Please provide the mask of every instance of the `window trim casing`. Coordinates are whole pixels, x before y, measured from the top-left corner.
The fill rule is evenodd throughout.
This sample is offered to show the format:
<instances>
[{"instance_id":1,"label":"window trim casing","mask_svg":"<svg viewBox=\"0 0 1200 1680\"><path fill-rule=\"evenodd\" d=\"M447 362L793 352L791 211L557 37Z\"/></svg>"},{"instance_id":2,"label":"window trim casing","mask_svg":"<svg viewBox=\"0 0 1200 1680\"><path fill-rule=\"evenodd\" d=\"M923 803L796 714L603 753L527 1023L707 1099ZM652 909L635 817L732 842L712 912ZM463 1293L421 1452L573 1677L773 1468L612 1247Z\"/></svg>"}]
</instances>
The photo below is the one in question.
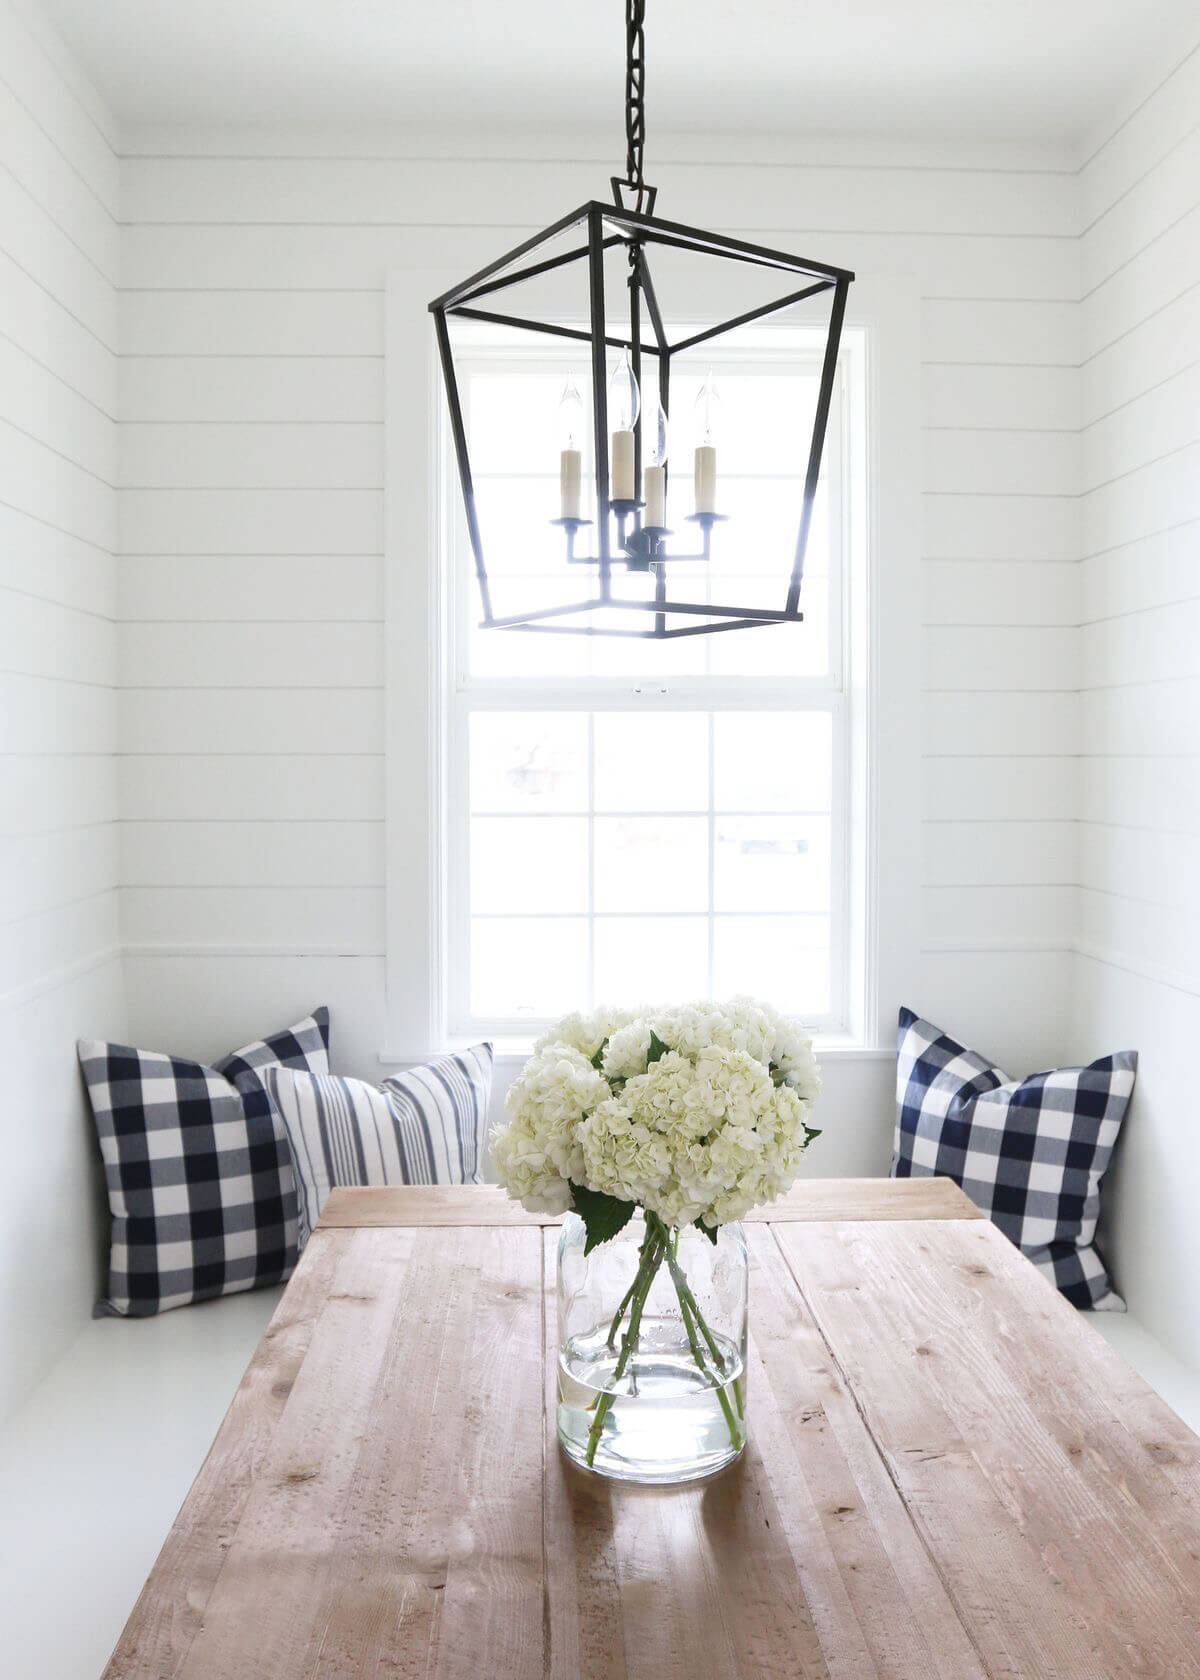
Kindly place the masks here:
<instances>
[{"instance_id":1,"label":"window trim casing","mask_svg":"<svg viewBox=\"0 0 1200 1680\"><path fill-rule=\"evenodd\" d=\"M389 1042L379 1052L385 1063L419 1060L447 1047L444 841L448 833L444 759L447 718L446 556L442 551L443 454L438 443L442 404L426 302L452 282L457 266L449 239L443 264L392 271L387 277L385 323L385 798L385 967ZM911 276L861 275L851 292L845 327L861 331L866 349L865 565L861 567L866 641L859 664L865 694L856 708L864 770L856 819L865 849L860 900L851 909L862 919L861 974L855 977L862 1013L849 1034L818 1042L821 1053L881 1054L897 1008L919 978L920 712L920 299ZM844 628L857 621L853 605L842 614ZM524 1046L501 1044L501 1051L519 1057Z\"/></svg>"}]
</instances>

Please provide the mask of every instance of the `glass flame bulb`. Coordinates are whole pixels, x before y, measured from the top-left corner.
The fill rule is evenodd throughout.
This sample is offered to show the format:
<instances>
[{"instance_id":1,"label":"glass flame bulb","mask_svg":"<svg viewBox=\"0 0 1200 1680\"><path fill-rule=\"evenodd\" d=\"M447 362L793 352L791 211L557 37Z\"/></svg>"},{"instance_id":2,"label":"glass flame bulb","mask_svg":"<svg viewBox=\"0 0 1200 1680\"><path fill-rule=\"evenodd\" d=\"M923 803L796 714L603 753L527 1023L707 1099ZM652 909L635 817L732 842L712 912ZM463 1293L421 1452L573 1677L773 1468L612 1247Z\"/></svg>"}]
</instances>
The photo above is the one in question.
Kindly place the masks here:
<instances>
[{"instance_id":1,"label":"glass flame bulb","mask_svg":"<svg viewBox=\"0 0 1200 1680\"><path fill-rule=\"evenodd\" d=\"M610 429L614 431L633 431L640 411L640 394L639 387L630 362L629 353L625 349L611 376L608 385L608 414Z\"/></svg>"},{"instance_id":2,"label":"glass flame bulb","mask_svg":"<svg viewBox=\"0 0 1200 1680\"><path fill-rule=\"evenodd\" d=\"M656 399L652 414L647 416L650 423L646 430L644 444L646 465L660 467L666 466L669 450L669 428L668 417L660 400Z\"/></svg>"},{"instance_id":3,"label":"glass flame bulb","mask_svg":"<svg viewBox=\"0 0 1200 1680\"><path fill-rule=\"evenodd\" d=\"M557 425L559 450L581 450L586 430L586 420L583 399L573 376L568 374L558 406Z\"/></svg>"},{"instance_id":4,"label":"glass flame bulb","mask_svg":"<svg viewBox=\"0 0 1200 1680\"><path fill-rule=\"evenodd\" d=\"M699 446L715 446L719 429L720 395L710 369L695 399L694 408L697 435L696 441Z\"/></svg>"}]
</instances>

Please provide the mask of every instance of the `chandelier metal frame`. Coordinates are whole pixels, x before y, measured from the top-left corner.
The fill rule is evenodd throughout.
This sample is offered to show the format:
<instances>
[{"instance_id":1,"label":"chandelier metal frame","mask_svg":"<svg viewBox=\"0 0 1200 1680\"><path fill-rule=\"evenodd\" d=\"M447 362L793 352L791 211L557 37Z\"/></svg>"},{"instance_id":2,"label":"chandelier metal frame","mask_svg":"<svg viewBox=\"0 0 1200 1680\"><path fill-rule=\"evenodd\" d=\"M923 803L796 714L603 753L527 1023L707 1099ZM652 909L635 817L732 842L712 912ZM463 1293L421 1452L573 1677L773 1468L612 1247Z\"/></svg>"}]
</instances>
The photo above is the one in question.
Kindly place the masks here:
<instances>
[{"instance_id":1,"label":"chandelier metal frame","mask_svg":"<svg viewBox=\"0 0 1200 1680\"><path fill-rule=\"evenodd\" d=\"M627 0L626 176L612 178L614 206L591 200L510 250L431 302L455 454L483 614L480 627L663 640L803 620L799 605L805 564L852 271L662 219L654 214L657 190L644 182L644 0ZM711 511L688 516L698 528L699 551L686 554L668 551L669 529L643 524L640 499L611 499L606 358L610 349L627 352L639 386L644 356L657 362L659 400L668 415L672 359L699 345L827 292L830 306L795 545L784 607L734 606L682 599L667 583L672 562L708 562L714 526L726 517ZM457 319L587 344L592 386L596 553L577 553L578 533L592 522L580 517L555 520L564 530L566 563L596 569L595 588L581 600L504 616L494 615L451 329ZM650 269L656 246L775 271L802 279L804 284L765 304L670 340ZM587 268L588 329L506 313L492 305L506 290L577 263ZM610 333L606 299L605 253L623 245L628 257L628 333ZM653 598L625 599L614 588L615 570L653 574ZM652 615L649 628L563 622L598 612ZM634 489L642 483L642 428L640 415L634 425ZM568 249L539 257L537 253L577 229L582 237ZM669 626L670 615L715 621Z\"/></svg>"}]
</instances>

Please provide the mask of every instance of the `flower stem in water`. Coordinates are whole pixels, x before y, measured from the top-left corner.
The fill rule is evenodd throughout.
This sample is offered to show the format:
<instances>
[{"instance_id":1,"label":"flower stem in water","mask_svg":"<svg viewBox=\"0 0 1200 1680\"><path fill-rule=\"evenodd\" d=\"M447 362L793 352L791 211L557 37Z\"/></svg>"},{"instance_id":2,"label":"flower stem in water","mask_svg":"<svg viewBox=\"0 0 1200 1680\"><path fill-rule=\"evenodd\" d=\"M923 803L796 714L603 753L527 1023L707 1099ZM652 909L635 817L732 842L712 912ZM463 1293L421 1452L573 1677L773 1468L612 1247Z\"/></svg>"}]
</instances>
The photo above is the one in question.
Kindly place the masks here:
<instances>
[{"instance_id":1,"label":"flower stem in water","mask_svg":"<svg viewBox=\"0 0 1200 1680\"><path fill-rule=\"evenodd\" d=\"M586 1464L592 1466L606 1417L615 1400L615 1387L623 1376L637 1348L643 1308L665 1253L665 1245L654 1230L648 1230L642 1249L641 1263L627 1299L631 1302L628 1328L622 1340L622 1347L612 1379L612 1386L600 1396L587 1439ZM623 1302L616 1322L624 1310Z\"/></svg>"},{"instance_id":2,"label":"flower stem in water","mask_svg":"<svg viewBox=\"0 0 1200 1680\"><path fill-rule=\"evenodd\" d=\"M610 1349L615 1349L617 1331L627 1309L635 1293L640 1273L640 1269L629 1289L620 1304L611 1323L607 1338L607 1344Z\"/></svg>"},{"instance_id":3,"label":"flower stem in water","mask_svg":"<svg viewBox=\"0 0 1200 1680\"><path fill-rule=\"evenodd\" d=\"M710 1349L715 1370L717 1397L728 1427L732 1445L739 1449L744 1443L743 1431L729 1402L724 1383L725 1374L724 1361L715 1340L701 1312L677 1258L677 1235L675 1241L667 1243L664 1248L665 1257L679 1301L685 1330L694 1361L703 1375L710 1375L696 1336L697 1326ZM734 1389L740 1415L742 1410L740 1388L735 1382Z\"/></svg>"}]
</instances>

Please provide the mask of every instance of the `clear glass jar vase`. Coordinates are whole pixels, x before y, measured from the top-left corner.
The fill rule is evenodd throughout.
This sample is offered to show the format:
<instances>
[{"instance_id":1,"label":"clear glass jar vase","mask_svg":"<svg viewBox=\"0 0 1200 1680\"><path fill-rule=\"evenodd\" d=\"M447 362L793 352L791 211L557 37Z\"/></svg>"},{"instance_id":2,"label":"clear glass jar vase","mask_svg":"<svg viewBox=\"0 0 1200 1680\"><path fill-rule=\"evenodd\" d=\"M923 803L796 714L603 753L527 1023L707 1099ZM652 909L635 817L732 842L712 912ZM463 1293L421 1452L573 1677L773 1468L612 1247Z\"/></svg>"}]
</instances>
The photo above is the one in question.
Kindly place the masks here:
<instances>
[{"instance_id":1,"label":"clear glass jar vase","mask_svg":"<svg viewBox=\"0 0 1200 1680\"><path fill-rule=\"evenodd\" d=\"M745 1447L748 1271L745 1237L740 1224L721 1226L716 1244L692 1225L677 1232L640 1213L620 1233L585 1256L586 1226L574 1213L566 1216L558 1252L558 1436L565 1453L579 1465L612 1478L645 1483L679 1482L709 1475L731 1463Z\"/></svg>"}]
</instances>

